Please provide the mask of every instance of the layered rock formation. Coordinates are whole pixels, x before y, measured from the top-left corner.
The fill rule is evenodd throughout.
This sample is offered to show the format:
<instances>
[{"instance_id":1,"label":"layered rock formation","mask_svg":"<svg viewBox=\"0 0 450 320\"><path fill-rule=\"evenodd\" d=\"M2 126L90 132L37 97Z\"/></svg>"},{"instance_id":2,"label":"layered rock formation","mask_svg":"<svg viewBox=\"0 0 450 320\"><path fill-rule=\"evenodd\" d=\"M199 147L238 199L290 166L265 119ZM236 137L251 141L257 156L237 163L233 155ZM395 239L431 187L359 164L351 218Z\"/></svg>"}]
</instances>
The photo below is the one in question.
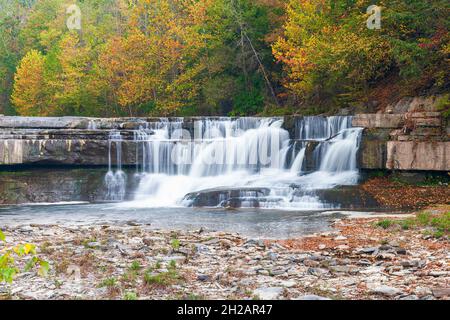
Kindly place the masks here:
<instances>
[{"instance_id":1,"label":"layered rock formation","mask_svg":"<svg viewBox=\"0 0 450 320\"><path fill-rule=\"evenodd\" d=\"M364 169L416 170L450 171L450 133L447 119L443 118L442 113L437 111L437 98L429 97L425 98L417 97L402 99L396 104L387 108L388 113L370 114L357 114L353 120L353 125L366 128L363 135L360 153L360 167Z\"/></svg>"},{"instance_id":2,"label":"layered rock formation","mask_svg":"<svg viewBox=\"0 0 450 320\"><path fill-rule=\"evenodd\" d=\"M0 116L0 165L64 165L87 166L108 166L109 137L111 130L120 130L122 141L122 165L136 165L136 143L133 131L149 122L169 121L176 122L179 118L162 119L158 118L113 118L109 119L80 117L45 118L41 117L10 117ZM353 126L366 128L363 134L358 160L361 169L417 170L450 171L450 131L447 120L437 111L437 97L404 98L388 108L385 113L354 115ZM307 144L304 163L304 170L314 170L317 165L313 155L317 143L312 141ZM285 116L283 127L289 132L291 137L296 137L297 133L296 125L298 117ZM183 118L182 128L186 130L194 137L195 123L200 117ZM111 144L111 153L115 152L116 144ZM115 157L110 158L114 166Z\"/></svg>"}]
</instances>

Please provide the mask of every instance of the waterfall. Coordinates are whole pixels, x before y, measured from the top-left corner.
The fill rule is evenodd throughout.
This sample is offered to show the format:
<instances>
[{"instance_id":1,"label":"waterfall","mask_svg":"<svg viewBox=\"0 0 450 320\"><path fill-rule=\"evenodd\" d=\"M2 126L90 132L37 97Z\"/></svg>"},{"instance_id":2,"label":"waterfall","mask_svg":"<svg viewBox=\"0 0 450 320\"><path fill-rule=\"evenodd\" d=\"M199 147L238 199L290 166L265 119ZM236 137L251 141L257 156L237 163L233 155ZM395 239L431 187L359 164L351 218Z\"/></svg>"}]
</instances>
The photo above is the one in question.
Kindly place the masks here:
<instances>
[{"instance_id":1,"label":"waterfall","mask_svg":"<svg viewBox=\"0 0 450 320\"><path fill-rule=\"evenodd\" d=\"M297 120L296 126L297 128L297 138L303 140L324 140L329 138L335 135L339 132L352 126L351 125L352 117L346 116L332 116L328 117L316 116L306 116L308 117L303 117Z\"/></svg>"},{"instance_id":2,"label":"waterfall","mask_svg":"<svg viewBox=\"0 0 450 320\"><path fill-rule=\"evenodd\" d=\"M133 201L120 204L124 206L160 207L192 205L195 197L204 194L213 197L216 206L258 207L297 210L305 210L329 208L334 205L322 202L316 193L316 190L332 188L338 185L356 184L358 176L356 157L361 129L351 127L351 117L304 117L297 121L295 138L290 138L288 131L283 129L283 118L206 118L192 119L185 123L183 118L167 119L145 123L139 129L134 131L134 142L136 146L136 168L138 184ZM121 139L120 132L114 131L110 137L110 158L112 153L111 144L116 146L117 170L113 172L110 159L110 167L107 175L108 195L110 200L122 200L125 194L125 175L121 169L120 152ZM315 172L304 171L306 157L312 157L305 152L311 142L316 145L312 155L317 163Z\"/></svg>"},{"instance_id":3,"label":"waterfall","mask_svg":"<svg viewBox=\"0 0 450 320\"><path fill-rule=\"evenodd\" d=\"M105 177L105 182L107 189L107 194L106 196L107 200L120 201L124 199L126 191L126 176L122 169L122 137L119 131L112 131L109 136L108 167L108 171ZM116 170L113 169L112 160L112 147L113 143L115 145L116 153Z\"/></svg>"},{"instance_id":4,"label":"waterfall","mask_svg":"<svg viewBox=\"0 0 450 320\"><path fill-rule=\"evenodd\" d=\"M357 169L356 157L356 153L359 147L360 133L361 135L362 128L353 128L351 129L345 129L331 139L325 144L326 150L323 158L321 161L320 170L323 171L339 172L346 171L353 171Z\"/></svg>"}]
</instances>

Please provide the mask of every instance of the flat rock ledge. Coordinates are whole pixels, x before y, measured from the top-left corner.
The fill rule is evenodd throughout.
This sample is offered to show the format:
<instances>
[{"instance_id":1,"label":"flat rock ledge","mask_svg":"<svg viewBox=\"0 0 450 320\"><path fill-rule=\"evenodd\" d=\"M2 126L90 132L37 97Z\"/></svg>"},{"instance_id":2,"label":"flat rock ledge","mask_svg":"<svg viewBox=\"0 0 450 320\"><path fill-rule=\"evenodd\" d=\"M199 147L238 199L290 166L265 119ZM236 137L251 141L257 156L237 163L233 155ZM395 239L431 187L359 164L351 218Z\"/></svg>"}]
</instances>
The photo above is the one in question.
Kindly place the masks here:
<instances>
[{"instance_id":1,"label":"flat rock ledge","mask_svg":"<svg viewBox=\"0 0 450 320\"><path fill-rule=\"evenodd\" d=\"M375 299L424 300L449 299L450 276L449 259L449 243L447 238L435 239L423 236L421 232L410 230L402 230L398 233L375 227L376 218L338 220L333 223L334 231L291 240L271 240L246 238L236 234L203 230L189 231L159 230L131 221L126 223L110 225L83 225L79 226L35 225L7 226L2 228L7 238L6 246L19 243L31 242L37 244L39 256L50 263L50 271L46 277L38 276L36 270L20 273L12 284L0 284L0 299L231 299L287 299L310 300L339 299Z\"/></svg>"}]
</instances>

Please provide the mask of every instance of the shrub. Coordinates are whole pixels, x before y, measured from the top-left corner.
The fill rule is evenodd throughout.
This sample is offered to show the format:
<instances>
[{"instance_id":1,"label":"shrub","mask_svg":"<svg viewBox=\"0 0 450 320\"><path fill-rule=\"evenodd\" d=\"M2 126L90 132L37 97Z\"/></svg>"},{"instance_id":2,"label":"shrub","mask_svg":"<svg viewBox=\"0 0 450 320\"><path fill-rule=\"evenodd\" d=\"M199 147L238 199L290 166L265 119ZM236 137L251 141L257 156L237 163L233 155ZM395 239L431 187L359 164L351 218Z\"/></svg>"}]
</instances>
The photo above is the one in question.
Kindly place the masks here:
<instances>
[{"instance_id":1,"label":"shrub","mask_svg":"<svg viewBox=\"0 0 450 320\"><path fill-rule=\"evenodd\" d=\"M25 258L26 256L30 258L25 265L24 271L26 272L37 266L38 268L38 274L41 276L46 276L48 272L49 268L49 263L37 256L36 251L36 247L34 244L28 243L17 245L10 247L6 245L6 238L4 233L0 229L0 242L5 242L5 247L2 249L0 249L0 282L5 282L12 283L15 277L20 271L15 260Z\"/></svg>"}]
</instances>

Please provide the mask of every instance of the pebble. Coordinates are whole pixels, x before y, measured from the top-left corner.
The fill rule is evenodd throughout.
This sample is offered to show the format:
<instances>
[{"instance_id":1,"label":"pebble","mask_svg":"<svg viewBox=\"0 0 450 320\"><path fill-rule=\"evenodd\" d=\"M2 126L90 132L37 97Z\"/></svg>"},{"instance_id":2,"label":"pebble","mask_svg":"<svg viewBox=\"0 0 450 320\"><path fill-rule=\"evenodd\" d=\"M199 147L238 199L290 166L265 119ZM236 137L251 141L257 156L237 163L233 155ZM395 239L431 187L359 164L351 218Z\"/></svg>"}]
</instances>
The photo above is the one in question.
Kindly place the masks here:
<instances>
[{"instance_id":1,"label":"pebble","mask_svg":"<svg viewBox=\"0 0 450 320\"><path fill-rule=\"evenodd\" d=\"M446 287L448 288L434 288L431 290L433 295L433 296L438 298L450 296L450 287Z\"/></svg>"},{"instance_id":2,"label":"pebble","mask_svg":"<svg viewBox=\"0 0 450 320\"><path fill-rule=\"evenodd\" d=\"M414 291L414 294L420 297L425 297L423 296L431 295L432 293L431 289L426 287L422 287L418 286L420 287L416 287Z\"/></svg>"},{"instance_id":3,"label":"pebble","mask_svg":"<svg viewBox=\"0 0 450 320\"><path fill-rule=\"evenodd\" d=\"M319 277L328 273L328 270L321 268L313 268L311 267L307 269L307 274L312 275Z\"/></svg>"},{"instance_id":4,"label":"pebble","mask_svg":"<svg viewBox=\"0 0 450 320\"><path fill-rule=\"evenodd\" d=\"M379 294L391 297L397 295L401 293L401 290L394 287L389 286L385 285L379 285L381 286L374 287L371 291L371 293L375 294Z\"/></svg>"},{"instance_id":5,"label":"pebble","mask_svg":"<svg viewBox=\"0 0 450 320\"><path fill-rule=\"evenodd\" d=\"M316 295L310 294L312 295L304 295L297 298L297 300L330 300L332 299Z\"/></svg>"},{"instance_id":6,"label":"pebble","mask_svg":"<svg viewBox=\"0 0 450 320\"><path fill-rule=\"evenodd\" d=\"M211 278L207 275L203 274L199 274L198 276L197 274L197 280L202 281L207 281Z\"/></svg>"},{"instance_id":7,"label":"pebble","mask_svg":"<svg viewBox=\"0 0 450 320\"><path fill-rule=\"evenodd\" d=\"M284 290L284 288L280 287L260 287L253 291L253 294L257 296L262 300L275 300L279 299L282 295Z\"/></svg>"},{"instance_id":8,"label":"pebble","mask_svg":"<svg viewBox=\"0 0 450 320\"><path fill-rule=\"evenodd\" d=\"M56 273L52 270L59 263L51 260L50 277L44 279L37 276L35 270L18 274L13 285L14 298L60 299L83 298L99 299L110 298L110 289L97 287L107 277L121 278L129 269L133 261L139 261L142 268L137 279L137 289L143 279L143 272L159 263L157 274L170 271L169 262L175 259L177 272L189 279L197 280L170 285L165 289L158 290L158 299L172 298L181 291L205 296L214 299L226 299L232 297L249 299L253 293L263 299L293 298L303 300L320 300L329 298L302 292L303 288L313 287L351 299L361 298L361 293L378 294L377 299L426 300L446 299L449 295L446 278L450 273L446 268L449 255L446 248L430 251L420 244L420 236L404 238L405 248L390 240L389 245L354 248L350 243L342 242L328 248L324 239L318 238L319 242L308 249L297 249L287 248L275 242L265 242L259 239L246 239L237 235L207 231L201 233L188 231L177 231L176 236L183 245L175 251L170 244L174 234L167 230L145 230L145 226L134 227L114 226L106 227L102 225L89 228L55 226L47 228L27 226L10 229L12 243L23 241L35 242L38 248L41 241L40 236L54 233L55 243L52 250L41 254L55 258L65 253L75 268L79 264L83 267L80 280L74 273L66 274L66 270ZM154 299L156 294L139 292L139 299ZM331 237L343 241L348 239L335 232ZM99 239L88 243L86 247L78 240ZM374 238L374 243L379 243L380 239ZM426 265L427 270L418 270ZM87 260L92 253L92 261ZM442 244L443 240L434 240Z\"/></svg>"}]
</instances>

